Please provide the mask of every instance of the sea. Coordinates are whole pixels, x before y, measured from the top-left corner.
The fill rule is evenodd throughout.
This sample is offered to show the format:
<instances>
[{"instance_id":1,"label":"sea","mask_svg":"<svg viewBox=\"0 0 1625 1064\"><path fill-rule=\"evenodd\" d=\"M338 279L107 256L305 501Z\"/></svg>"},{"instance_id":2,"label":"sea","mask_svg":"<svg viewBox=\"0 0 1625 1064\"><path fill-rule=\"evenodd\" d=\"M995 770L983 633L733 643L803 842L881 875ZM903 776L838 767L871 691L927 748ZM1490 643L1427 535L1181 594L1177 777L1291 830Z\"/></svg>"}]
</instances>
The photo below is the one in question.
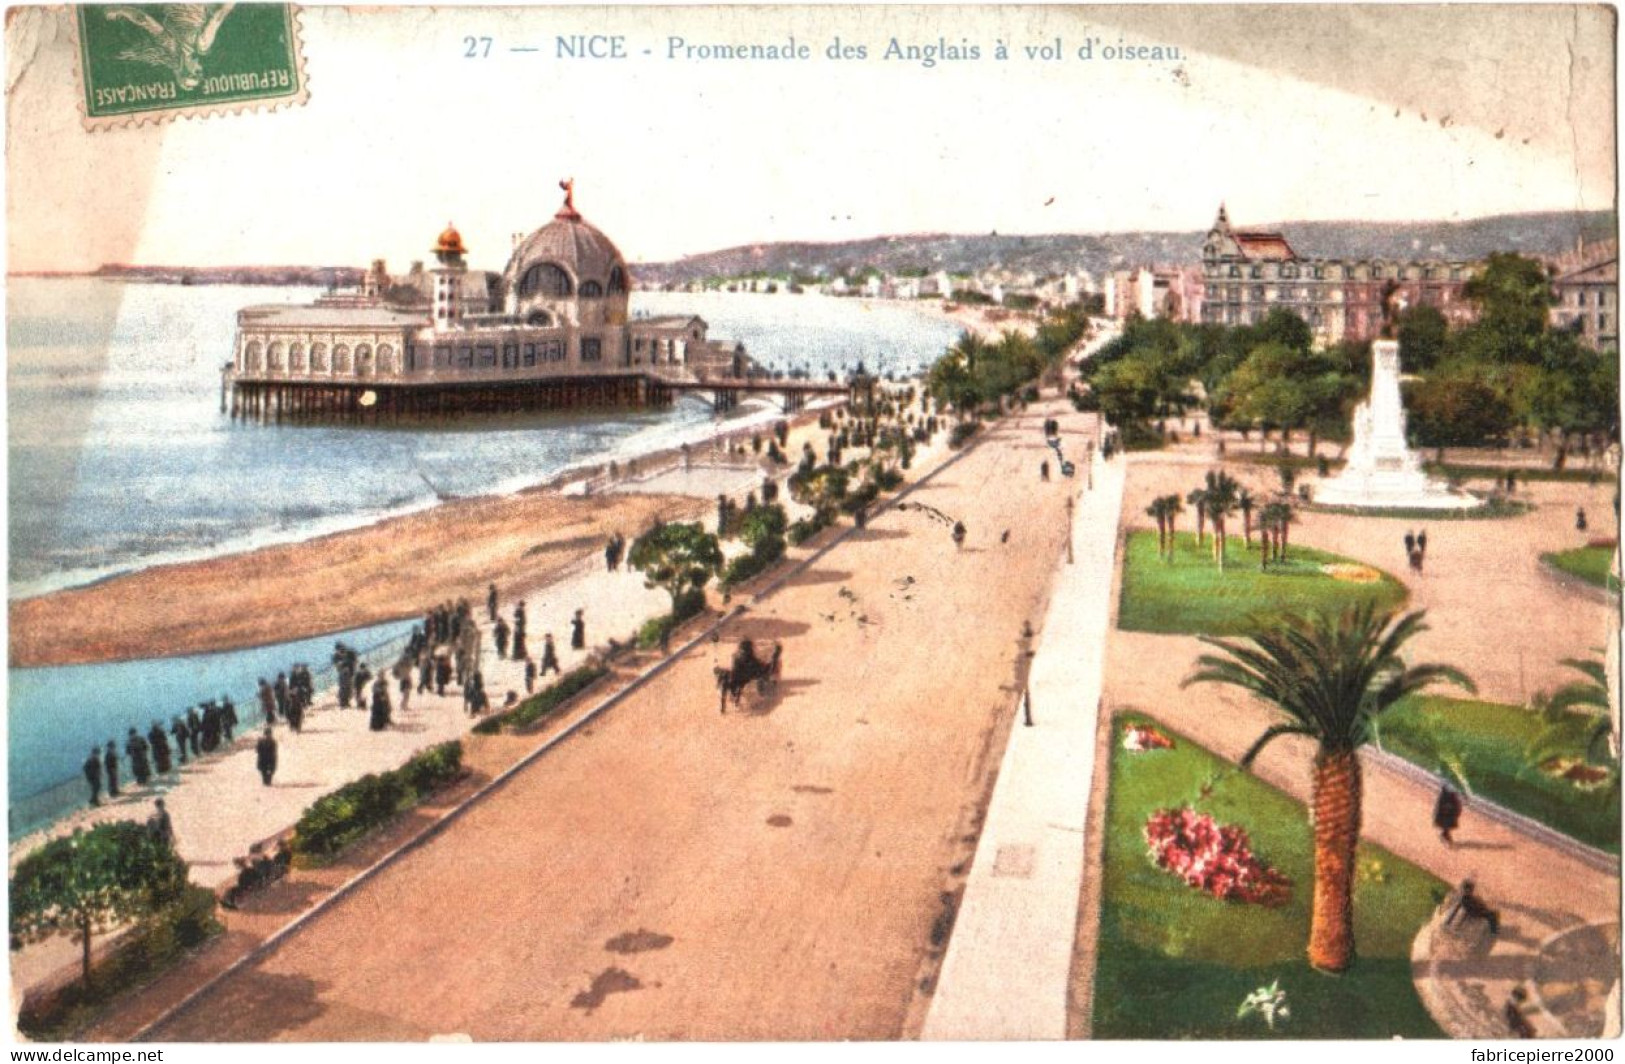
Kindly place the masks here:
<instances>
[{"instance_id":1,"label":"sea","mask_svg":"<svg viewBox=\"0 0 1625 1064\"><path fill-rule=\"evenodd\" d=\"M148 284L92 278L16 278L7 287L8 597L12 600L83 585L156 564L207 558L320 535L437 505L442 499L512 492L582 467L706 439L720 426L709 406L691 396L666 409L531 414L462 421L442 427L356 427L235 422L221 410L221 370L231 355L236 310L248 304L307 303L321 293L311 288ZM251 702L257 677L301 660L318 667L335 637L383 655L406 637L410 621L298 642L188 657L53 668L10 669L7 704L9 827L13 839L84 801L80 767L91 744L122 736L207 698L228 694L240 705ZM862 365L873 373L907 375L927 368L957 336L960 328L909 304L780 293L633 293L633 315L698 314L714 339L741 344L766 367L824 376ZM721 425L729 429L782 416L767 402L745 403Z\"/></svg>"}]
</instances>

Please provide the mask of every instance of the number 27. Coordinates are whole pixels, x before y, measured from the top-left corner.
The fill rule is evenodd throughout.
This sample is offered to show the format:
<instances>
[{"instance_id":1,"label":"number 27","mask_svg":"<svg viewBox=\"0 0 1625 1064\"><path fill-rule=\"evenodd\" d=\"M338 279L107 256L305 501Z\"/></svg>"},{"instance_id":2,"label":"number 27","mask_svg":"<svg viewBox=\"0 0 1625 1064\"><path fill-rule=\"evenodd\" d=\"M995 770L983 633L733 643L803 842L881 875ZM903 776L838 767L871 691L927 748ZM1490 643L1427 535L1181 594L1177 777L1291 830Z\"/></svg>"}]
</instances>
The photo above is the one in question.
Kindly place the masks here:
<instances>
[{"instance_id":1,"label":"number 27","mask_svg":"<svg viewBox=\"0 0 1625 1064\"><path fill-rule=\"evenodd\" d=\"M465 58L488 58L492 44L492 37L474 37L470 36L463 39L466 47Z\"/></svg>"}]
</instances>

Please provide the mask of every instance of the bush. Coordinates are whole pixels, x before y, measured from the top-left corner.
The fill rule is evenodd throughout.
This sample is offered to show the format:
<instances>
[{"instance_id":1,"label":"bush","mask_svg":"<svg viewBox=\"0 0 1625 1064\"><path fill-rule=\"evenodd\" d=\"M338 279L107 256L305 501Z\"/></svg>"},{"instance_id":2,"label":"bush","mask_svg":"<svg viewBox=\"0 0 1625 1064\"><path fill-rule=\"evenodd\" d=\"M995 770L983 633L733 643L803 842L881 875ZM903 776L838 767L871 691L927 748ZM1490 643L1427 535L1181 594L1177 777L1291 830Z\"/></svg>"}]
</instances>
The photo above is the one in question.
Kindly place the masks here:
<instances>
[{"instance_id":1,"label":"bush","mask_svg":"<svg viewBox=\"0 0 1625 1064\"><path fill-rule=\"evenodd\" d=\"M379 774L368 774L313 802L295 825L292 848L295 855L309 860L331 859L348 846L461 775L461 743L454 740L420 752L400 768Z\"/></svg>"},{"instance_id":2,"label":"bush","mask_svg":"<svg viewBox=\"0 0 1625 1064\"><path fill-rule=\"evenodd\" d=\"M644 623L637 634L637 644L640 649L650 649L659 645L661 641L685 621L703 612L706 607L706 600L703 590L692 589L680 599L674 612L651 618Z\"/></svg>"},{"instance_id":3,"label":"bush","mask_svg":"<svg viewBox=\"0 0 1625 1064\"><path fill-rule=\"evenodd\" d=\"M602 665L584 665L562 675L558 681L541 692L523 701L514 709L481 722L474 730L481 734L496 734L508 726L517 729L530 726L561 707L572 698L586 689L608 674L610 670ZM698 593L703 605L703 592Z\"/></svg>"},{"instance_id":4,"label":"bush","mask_svg":"<svg viewBox=\"0 0 1625 1064\"><path fill-rule=\"evenodd\" d=\"M188 884L174 902L141 923L106 959L96 966L90 987L78 980L58 991L24 1003L18 1014L18 1030L36 1041L65 1041L99 1017L101 1007L121 995L156 980L166 969L224 928L215 917L217 898L211 890Z\"/></svg>"},{"instance_id":5,"label":"bush","mask_svg":"<svg viewBox=\"0 0 1625 1064\"><path fill-rule=\"evenodd\" d=\"M788 530L787 537L790 544L799 546L825 528L829 526L829 522L820 515L816 514L812 518L800 519L793 523Z\"/></svg>"},{"instance_id":6,"label":"bush","mask_svg":"<svg viewBox=\"0 0 1625 1064\"><path fill-rule=\"evenodd\" d=\"M980 429L979 421L961 421L953 427L949 437L949 447L956 449L962 447L964 443Z\"/></svg>"}]
</instances>

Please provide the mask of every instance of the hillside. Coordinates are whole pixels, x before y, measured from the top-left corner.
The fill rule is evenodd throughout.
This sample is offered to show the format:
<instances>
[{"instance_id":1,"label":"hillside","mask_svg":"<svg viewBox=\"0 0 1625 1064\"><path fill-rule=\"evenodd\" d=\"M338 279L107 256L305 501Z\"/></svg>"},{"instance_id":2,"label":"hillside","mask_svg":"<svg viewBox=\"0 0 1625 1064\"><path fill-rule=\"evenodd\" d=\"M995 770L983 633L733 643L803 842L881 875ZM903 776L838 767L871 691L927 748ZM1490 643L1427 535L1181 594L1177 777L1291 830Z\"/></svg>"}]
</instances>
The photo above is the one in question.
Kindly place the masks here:
<instances>
[{"instance_id":1,"label":"hillside","mask_svg":"<svg viewBox=\"0 0 1625 1064\"><path fill-rule=\"evenodd\" d=\"M1177 232L1134 232L1101 234L979 235L928 234L889 236L834 243L792 242L748 245L691 256L672 262L638 264L634 268L639 284L650 286L681 284L708 278L751 275L855 276L870 268L892 275L913 272L973 273L996 268L1042 276L1083 269L1097 276L1110 269L1153 264L1197 263L1205 230ZM1283 231L1298 253L1307 257L1433 257L1472 260L1496 251L1516 251L1532 255L1554 255L1572 249L1578 236L1593 240L1614 236L1617 217L1611 212L1546 212L1498 216L1459 222L1382 223L1322 222L1239 223L1245 228Z\"/></svg>"}]
</instances>

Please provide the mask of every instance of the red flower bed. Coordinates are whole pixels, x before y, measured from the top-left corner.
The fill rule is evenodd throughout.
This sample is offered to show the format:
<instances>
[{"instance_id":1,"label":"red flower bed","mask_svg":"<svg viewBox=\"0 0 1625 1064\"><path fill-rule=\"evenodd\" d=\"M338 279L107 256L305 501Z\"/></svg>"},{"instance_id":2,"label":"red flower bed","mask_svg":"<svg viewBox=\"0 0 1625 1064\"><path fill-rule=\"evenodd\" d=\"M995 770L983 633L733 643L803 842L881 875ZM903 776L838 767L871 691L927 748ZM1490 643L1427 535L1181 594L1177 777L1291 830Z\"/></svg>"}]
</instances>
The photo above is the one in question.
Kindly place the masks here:
<instances>
[{"instance_id":1,"label":"red flower bed","mask_svg":"<svg viewBox=\"0 0 1625 1064\"><path fill-rule=\"evenodd\" d=\"M1185 808L1156 810L1147 820L1144 831L1151 858L1157 866L1183 879L1187 884L1222 900L1236 900L1273 907L1284 903L1290 898L1290 879L1264 864L1251 850L1247 831L1234 825L1218 825L1211 816Z\"/></svg>"}]
</instances>

